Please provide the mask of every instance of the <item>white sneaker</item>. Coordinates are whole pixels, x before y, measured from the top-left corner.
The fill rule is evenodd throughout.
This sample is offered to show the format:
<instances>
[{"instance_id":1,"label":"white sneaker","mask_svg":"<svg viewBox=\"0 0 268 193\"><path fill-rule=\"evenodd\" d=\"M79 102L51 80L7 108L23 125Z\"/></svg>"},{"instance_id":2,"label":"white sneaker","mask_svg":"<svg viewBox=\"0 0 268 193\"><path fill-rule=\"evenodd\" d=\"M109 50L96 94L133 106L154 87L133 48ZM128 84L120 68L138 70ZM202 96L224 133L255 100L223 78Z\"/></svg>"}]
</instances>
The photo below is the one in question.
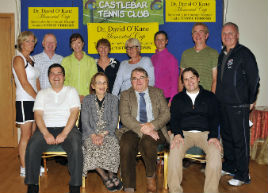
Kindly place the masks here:
<instances>
[{"instance_id":1,"label":"white sneaker","mask_svg":"<svg viewBox=\"0 0 268 193\"><path fill-rule=\"evenodd\" d=\"M26 173L25 168L21 167L20 168L20 175L21 177L25 177L26 175Z\"/></svg>"},{"instance_id":2,"label":"white sneaker","mask_svg":"<svg viewBox=\"0 0 268 193\"><path fill-rule=\"evenodd\" d=\"M42 165L40 168L40 173L44 173L45 171L44 167ZM48 170L48 169L47 168L47 170Z\"/></svg>"},{"instance_id":3,"label":"white sneaker","mask_svg":"<svg viewBox=\"0 0 268 193\"><path fill-rule=\"evenodd\" d=\"M40 176L42 176L45 171L44 167L42 165L40 168ZM47 170L48 172L48 167Z\"/></svg>"},{"instance_id":4,"label":"white sneaker","mask_svg":"<svg viewBox=\"0 0 268 193\"><path fill-rule=\"evenodd\" d=\"M234 186L240 186L244 184L249 184L250 183L250 179L249 182L239 181L241 180L235 179L231 179L227 182L231 185Z\"/></svg>"}]
</instances>

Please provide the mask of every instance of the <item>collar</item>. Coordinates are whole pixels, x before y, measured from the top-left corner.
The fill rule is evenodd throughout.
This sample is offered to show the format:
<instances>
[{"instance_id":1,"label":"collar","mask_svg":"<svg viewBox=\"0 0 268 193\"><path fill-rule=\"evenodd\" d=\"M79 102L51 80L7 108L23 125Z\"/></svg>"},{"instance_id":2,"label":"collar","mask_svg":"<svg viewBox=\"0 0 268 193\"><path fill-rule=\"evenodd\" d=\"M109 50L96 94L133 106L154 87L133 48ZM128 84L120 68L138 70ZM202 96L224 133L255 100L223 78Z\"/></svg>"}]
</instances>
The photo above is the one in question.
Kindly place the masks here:
<instances>
[{"instance_id":1,"label":"collar","mask_svg":"<svg viewBox=\"0 0 268 193\"><path fill-rule=\"evenodd\" d=\"M169 52L168 51L168 49L167 48L163 49L162 51L159 51L157 48L155 52L160 54L165 53Z\"/></svg>"},{"instance_id":2,"label":"collar","mask_svg":"<svg viewBox=\"0 0 268 193\"><path fill-rule=\"evenodd\" d=\"M204 88L200 85L199 86L199 90L200 88L199 93L203 92ZM187 94L186 91L186 89L184 87L182 92L186 94Z\"/></svg>"}]
</instances>

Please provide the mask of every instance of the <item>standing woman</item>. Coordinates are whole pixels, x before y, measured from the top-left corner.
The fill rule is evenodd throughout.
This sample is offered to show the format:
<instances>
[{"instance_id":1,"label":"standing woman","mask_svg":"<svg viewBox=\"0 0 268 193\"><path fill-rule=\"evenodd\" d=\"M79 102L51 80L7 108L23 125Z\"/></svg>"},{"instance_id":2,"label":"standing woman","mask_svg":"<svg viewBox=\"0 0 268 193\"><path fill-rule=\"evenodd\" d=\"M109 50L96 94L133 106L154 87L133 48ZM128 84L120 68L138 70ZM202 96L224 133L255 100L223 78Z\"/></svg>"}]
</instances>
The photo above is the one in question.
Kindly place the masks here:
<instances>
[{"instance_id":1,"label":"standing woman","mask_svg":"<svg viewBox=\"0 0 268 193\"><path fill-rule=\"evenodd\" d=\"M97 67L98 68L98 72L102 72L108 77L109 83L108 88L108 92L112 92L113 87L115 79L116 79L117 72L119 68L120 63L117 59L108 57L109 53L111 50L111 46L110 42L106 39L99 39L97 43L96 48L100 57L99 59L96 59Z\"/></svg>"},{"instance_id":2,"label":"standing woman","mask_svg":"<svg viewBox=\"0 0 268 193\"><path fill-rule=\"evenodd\" d=\"M26 147L30 138L36 127L34 121L33 105L38 91L40 90L39 78L39 72L34 66L34 62L32 56L29 55L34 49L37 40L35 36L32 32L28 31L23 31L18 37L17 41L18 51L18 55L14 57L13 61L13 65L12 69L15 81L16 87L16 123L20 125L21 133L18 149L19 149L20 166L20 176L25 177L25 155Z\"/></svg>"},{"instance_id":3,"label":"standing woman","mask_svg":"<svg viewBox=\"0 0 268 193\"><path fill-rule=\"evenodd\" d=\"M82 36L78 33L73 33L75 34L72 34L69 40L70 46L73 51L73 53L72 54L68 56L63 58L61 65L64 67L65 71L65 80L64 85L73 87L78 91L80 99L81 104L82 103L85 96L89 94L89 87L90 81L92 77L97 71L96 63L94 59L86 54L83 50L84 44L84 40Z\"/></svg>"},{"instance_id":4,"label":"standing woman","mask_svg":"<svg viewBox=\"0 0 268 193\"><path fill-rule=\"evenodd\" d=\"M108 79L106 75L101 72L97 72L92 78L90 86L90 95L86 96L84 99L82 107L82 121L83 131L82 135L83 143L83 156L84 160L83 167L83 175L86 176L88 170L96 170L102 179L103 183L108 190L111 191L122 190L122 183L118 178L116 174L118 170L120 162L119 149L119 145L118 140L115 135L115 130L117 126L118 122L118 98L110 93L107 93L108 83Z\"/></svg>"},{"instance_id":5,"label":"standing woman","mask_svg":"<svg viewBox=\"0 0 268 193\"><path fill-rule=\"evenodd\" d=\"M126 51L130 59L128 60L124 60L120 65L113 88L112 94L118 96L120 92L121 92L130 88L131 86L131 71L138 67L144 68L147 72L149 77L149 85L153 87L155 83L154 68L152 64L151 59L148 57L142 57L141 54L141 45L138 39L132 38L131 38L126 41L125 45Z\"/></svg>"}]
</instances>

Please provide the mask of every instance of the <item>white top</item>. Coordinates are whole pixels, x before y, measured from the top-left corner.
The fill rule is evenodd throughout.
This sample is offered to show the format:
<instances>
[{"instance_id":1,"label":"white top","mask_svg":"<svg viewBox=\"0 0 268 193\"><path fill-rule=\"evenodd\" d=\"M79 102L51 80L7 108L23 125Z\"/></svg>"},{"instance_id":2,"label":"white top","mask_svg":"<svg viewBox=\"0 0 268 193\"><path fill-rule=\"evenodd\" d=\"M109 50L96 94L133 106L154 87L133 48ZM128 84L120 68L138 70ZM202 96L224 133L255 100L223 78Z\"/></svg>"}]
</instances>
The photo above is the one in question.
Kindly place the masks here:
<instances>
[{"instance_id":1,"label":"white top","mask_svg":"<svg viewBox=\"0 0 268 193\"><path fill-rule=\"evenodd\" d=\"M144 98L146 105L147 121L148 122L150 122L154 120L153 112L152 107L152 106L148 90L148 88L143 92L141 92L146 94L144 94ZM139 121L140 121L140 114L139 116L140 107L139 109L140 97L139 92L135 91L136 96L138 105L137 111L137 115L136 120Z\"/></svg>"},{"instance_id":2,"label":"white top","mask_svg":"<svg viewBox=\"0 0 268 193\"><path fill-rule=\"evenodd\" d=\"M21 52L18 52L18 56L22 57L24 61L24 65L27 66L25 69L27 77L28 82L29 82L35 91L37 92L36 81L38 79L39 75L39 71L34 67L30 64L27 65L27 63L26 59ZM13 73L16 86L16 101L34 101L35 99L26 92L23 88L17 76L14 68L12 63L12 71ZM34 61L32 57L30 55L30 58ZM14 58L13 61L14 63Z\"/></svg>"},{"instance_id":3,"label":"white top","mask_svg":"<svg viewBox=\"0 0 268 193\"><path fill-rule=\"evenodd\" d=\"M41 89L50 88L51 86L49 82L48 75L48 70L49 66L55 63L61 64L61 62L63 58L61 55L55 54L53 56L50 60L49 56L44 52L38 54L33 56L33 57L35 61L35 67L39 70L40 76L39 78L40 84Z\"/></svg>"},{"instance_id":4,"label":"white top","mask_svg":"<svg viewBox=\"0 0 268 193\"><path fill-rule=\"evenodd\" d=\"M134 64L130 64L129 61L130 60L125 60L121 63L120 64L114 84L112 94L116 96L118 96L120 92L121 92L130 88L131 86L131 73L135 68L140 67L144 68L148 74L149 80L149 84L150 86L154 86L155 82L154 72L154 68L152 64L151 59L148 57L142 57L140 61L138 63Z\"/></svg>"},{"instance_id":5,"label":"white top","mask_svg":"<svg viewBox=\"0 0 268 193\"><path fill-rule=\"evenodd\" d=\"M46 127L62 127L66 126L68 119L70 115L70 109L75 107L79 107L80 110L80 101L78 93L75 88L68 86L64 86L62 90L61 91L57 93L51 88L44 89L38 92L34 106L33 110L40 110L44 112L43 117Z\"/></svg>"},{"instance_id":6,"label":"white top","mask_svg":"<svg viewBox=\"0 0 268 193\"><path fill-rule=\"evenodd\" d=\"M187 91L186 90L186 94L191 98L193 106L195 104L195 100L198 94L199 94L199 90L197 93L190 93Z\"/></svg>"}]
</instances>

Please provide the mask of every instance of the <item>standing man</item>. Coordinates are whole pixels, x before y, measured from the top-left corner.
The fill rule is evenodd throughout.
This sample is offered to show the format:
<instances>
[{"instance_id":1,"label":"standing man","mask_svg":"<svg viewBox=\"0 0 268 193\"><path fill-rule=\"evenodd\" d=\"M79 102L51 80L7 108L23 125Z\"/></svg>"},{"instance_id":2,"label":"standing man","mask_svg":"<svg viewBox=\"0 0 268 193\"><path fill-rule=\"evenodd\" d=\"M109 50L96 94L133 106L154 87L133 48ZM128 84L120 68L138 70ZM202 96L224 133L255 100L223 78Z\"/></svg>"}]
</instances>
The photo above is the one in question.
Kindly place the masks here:
<instances>
[{"instance_id":1,"label":"standing man","mask_svg":"<svg viewBox=\"0 0 268 193\"><path fill-rule=\"evenodd\" d=\"M217 68L218 52L214 49L208 46L207 46L206 42L209 36L209 31L207 26L203 23L195 23L193 27L192 28L192 38L195 44L193 48L188 49L183 52L180 65L181 71L182 72L185 68L189 67L193 67L194 68L199 72L200 76L200 85L202 85L204 89L209 90L211 90L215 94L217 75ZM179 87L179 91L183 91L183 85L180 81Z\"/></svg>"},{"instance_id":2,"label":"standing man","mask_svg":"<svg viewBox=\"0 0 268 193\"><path fill-rule=\"evenodd\" d=\"M250 50L238 42L239 36L239 30L236 24L229 22L222 27L222 40L224 47L219 56L218 65L217 85L216 94L220 103L220 120L222 143L223 141L224 156L223 169L222 174L232 175L235 177L227 182L231 185L236 186L250 183L249 168L249 147L250 132L249 127L249 112L254 106L256 100L259 84L259 77L258 68L255 57Z\"/></svg>"},{"instance_id":3,"label":"standing man","mask_svg":"<svg viewBox=\"0 0 268 193\"><path fill-rule=\"evenodd\" d=\"M35 66L38 70L39 70L40 74L39 78L40 84L41 89L43 89L51 87L51 86L48 79L47 73L49 66L55 63L61 64L63 57L55 53L55 52L57 45L57 41L55 35L51 33L48 33L44 35L42 43L44 50L43 48L43 52L38 54L34 56Z\"/></svg>"},{"instance_id":4,"label":"standing man","mask_svg":"<svg viewBox=\"0 0 268 193\"><path fill-rule=\"evenodd\" d=\"M154 87L148 86L149 82L149 78L147 72L142 68L138 67L133 70L131 74L131 81L132 87L127 90L122 92L120 96L120 101L119 110L121 119L123 126L119 131L119 132L123 133L120 142L120 155L121 175L124 187L124 191L129 193L135 191L136 185L136 156L139 151L143 158L145 164L147 180L147 193L156 193L156 178L157 148L158 144L165 143L165 137L169 139L165 126L170 118L170 114L165 97L160 89Z\"/></svg>"},{"instance_id":5,"label":"standing man","mask_svg":"<svg viewBox=\"0 0 268 193\"><path fill-rule=\"evenodd\" d=\"M171 118L170 122L171 130L174 135L171 139L170 152L168 164L168 177L169 193L182 193L183 191L181 184L183 178L182 169L183 171L182 160L186 152L191 146L196 146L204 150L206 154L206 163L205 176L204 193L218 193L218 187L221 174L221 145L218 139L218 126L219 122L218 109L218 103L215 95L211 92L204 89L199 84L200 79L197 71L191 67L184 69L181 76L181 80L185 88L182 92L174 96L171 106Z\"/></svg>"},{"instance_id":6,"label":"standing man","mask_svg":"<svg viewBox=\"0 0 268 193\"><path fill-rule=\"evenodd\" d=\"M155 34L154 39L154 41L157 49L156 52L151 58L154 67L155 81L155 87L156 87L162 90L167 101L169 106L171 105L171 101L174 95L177 94L178 90L178 79L179 75L178 70L178 62L176 58L170 53L166 47L168 43L168 37L166 32L164 31L159 31Z\"/></svg>"},{"instance_id":7,"label":"standing man","mask_svg":"<svg viewBox=\"0 0 268 193\"><path fill-rule=\"evenodd\" d=\"M68 86L64 86L65 72L63 67L59 64L54 64L49 67L48 72L49 80L51 84L51 87L40 91L37 95L34 106L34 116L37 124L37 128L29 142L26 151L26 174L25 183L28 184L28 193L39 193L39 188L38 184L39 178L40 163L42 153L48 149L51 145L60 144L67 153L68 157L68 166L71 177L69 184L70 193L80 193L80 187L82 183L82 166L83 162L82 153L82 143L81 134L75 125L79 113L80 105L79 97L77 91L72 87Z\"/></svg>"}]
</instances>

